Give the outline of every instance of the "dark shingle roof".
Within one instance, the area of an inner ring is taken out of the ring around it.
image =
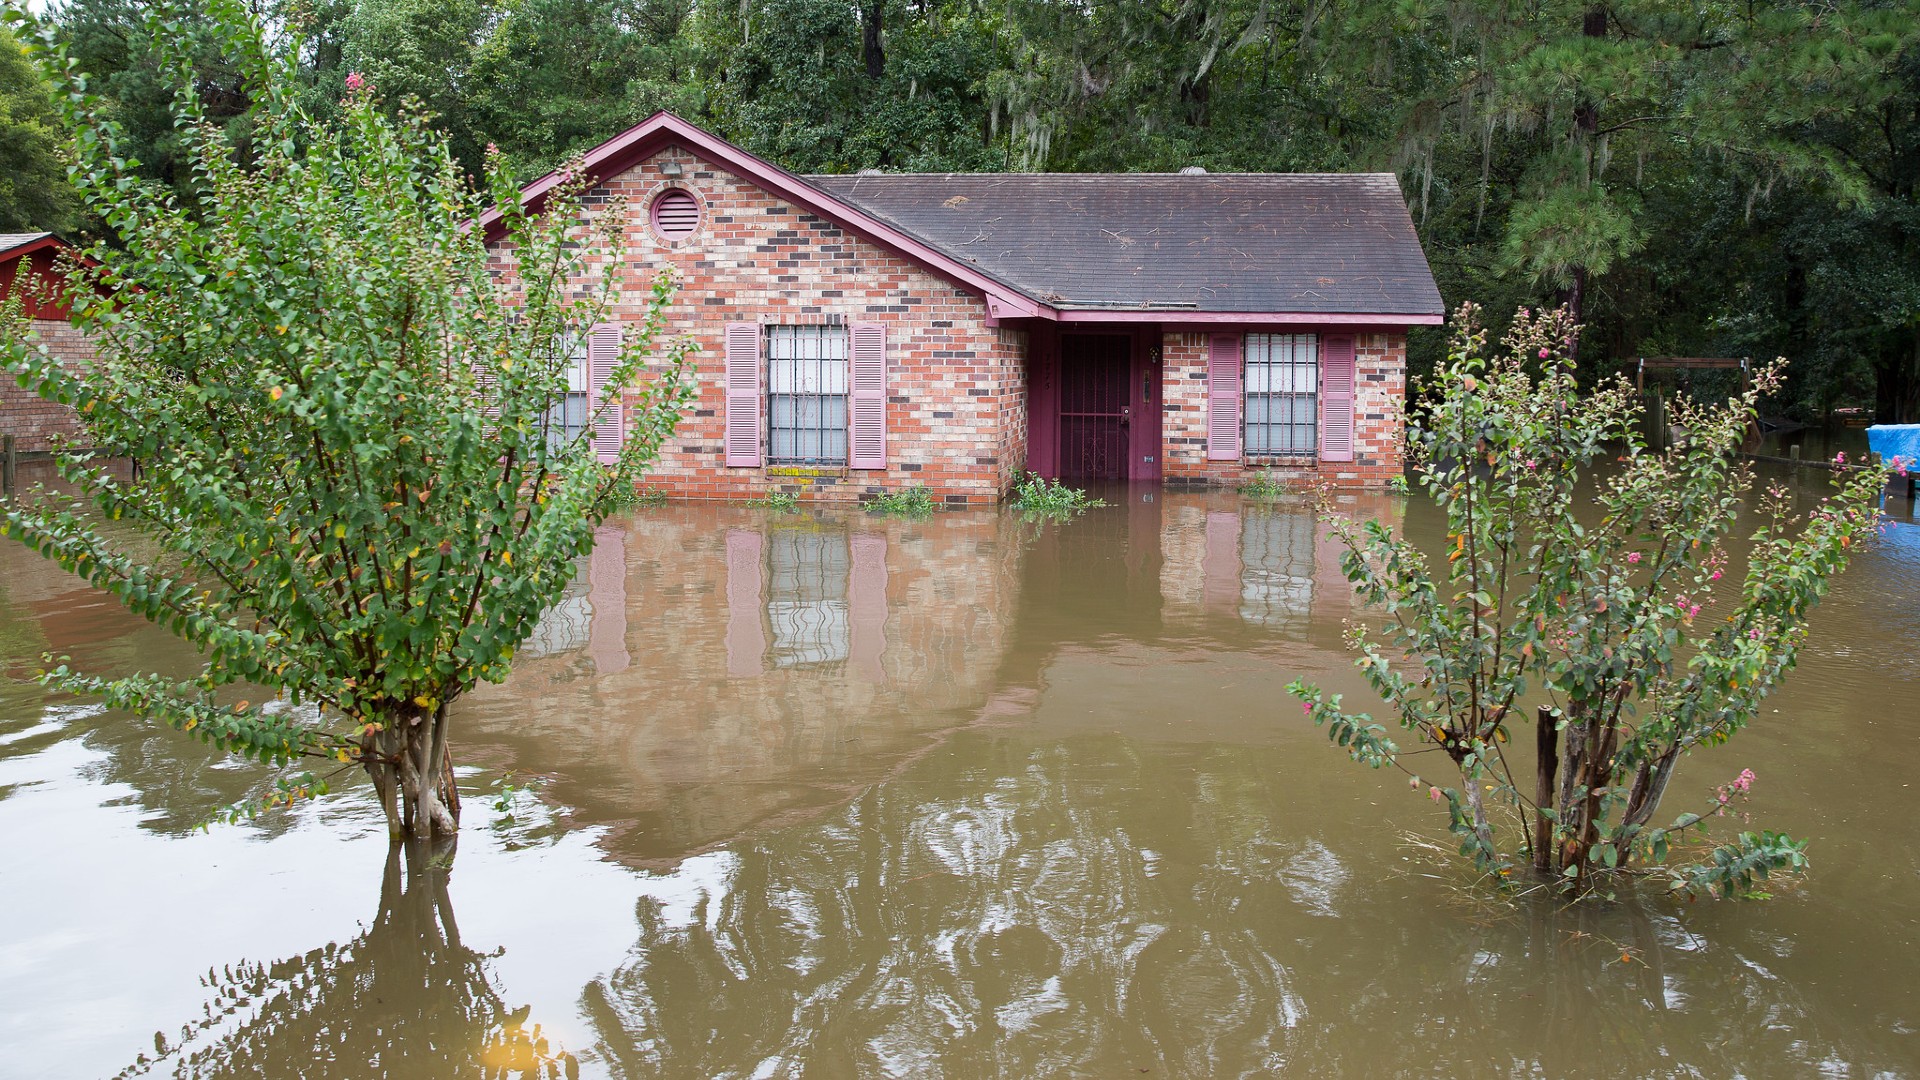
[[[1390,174],[872,174],[806,177],[808,182],[1043,302],[1066,308],[1166,308],[1171,310],[1440,315],[1443,305],[1395,178]]]

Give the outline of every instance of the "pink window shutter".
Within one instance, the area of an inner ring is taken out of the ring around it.
[[[589,653],[599,675],[609,675],[626,669],[632,661],[626,643],[627,623],[627,593],[626,588],[627,552],[625,528],[614,525],[603,525],[595,530],[595,543],[588,560],[589,597],[592,613],[589,625]]]
[[[759,531],[732,529],[726,533],[727,583],[726,589],[728,616],[724,640],[728,673],[732,676],[757,676],[762,671],[767,642],[763,621],[765,577],[764,538]]]
[[[1211,336],[1208,363],[1207,444],[1206,458],[1210,461],[1233,461],[1241,458],[1241,336],[1233,333],[1216,333]]]
[[[886,563],[888,540],[884,533],[855,533],[849,539],[850,567],[848,587],[848,608],[850,624],[850,642],[849,657],[853,670],[869,681],[879,683],[885,680],[883,658],[887,643],[886,637],[888,573]]]
[[[594,326],[590,332],[588,354],[588,375],[589,406],[593,419],[592,443],[599,459],[604,464],[617,463],[624,440],[623,405],[622,393],[617,389],[609,400],[603,403],[602,396],[619,359],[621,340],[621,330],[618,324],[602,323]]]
[[[1354,458],[1355,426],[1355,346],[1351,335],[1324,337],[1321,352],[1321,411],[1320,460],[1330,462],[1352,462]]]
[[[886,469],[886,371],[887,363],[886,330],[882,324],[860,323],[851,325],[851,391],[849,407],[850,466],[855,469]]]
[[[752,467],[761,465],[761,407],[760,357],[761,329],[757,324],[729,323],[725,331],[725,393],[724,426],[725,464],[729,467]]]
[[[1207,511],[1204,524],[1204,546],[1202,552],[1202,608],[1210,612],[1228,614],[1236,612],[1243,592],[1243,567],[1240,546],[1242,522],[1238,511]]]

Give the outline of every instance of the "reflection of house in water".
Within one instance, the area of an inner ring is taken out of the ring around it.
[[[885,678],[880,659],[885,649],[888,538],[884,532],[823,528],[811,521],[785,525],[777,520],[770,529],[736,528],[727,532],[727,662],[730,675],[754,675],[768,667],[791,668],[852,663],[857,674],[872,681]]]
[[[611,825],[610,848],[636,861],[672,860],[781,817],[816,812],[893,773],[955,728],[1030,713],[1064,651],[1117,644],[1166,658],[1205,660],[1222,649],[1305,648],[1331,664],[1352,602],[1334,548],[1302,506],[1254,507],[1233,496],[1145,491],[1068,523],[1039,525],[1000,512],[951,512],[918,522],[839,512],[781,515],[734,507],[675,505],[608,525],[578,581],[529,642],[507,686],[485,688],[462,703],[464,759],[549,778],[549,793],[581,822]]]
[[[623,534],[617,526],[602,526],[596,533],[596,546],[590,555],[577,561],[581,571],[568,586],[559,601],[545,614],[518,653],[521,663],[585,650],[594,674],[609,675],[625,668],[630,660],[624,642],[626,622],[626,553]]]
[[[994,698],[994,672],[1004,647],[1020,553],[1012,519],[994,513],[943,514],[922,522],[839,512],[785,515],[722,506],[674,506],[606,526],[582,576],[525,649],[508,685],[484,688],[462,703],[465,759],[549,777],[549,793],[581,822],[612,825],[611,848],[638,861],[679,857],[774,818],[836,803],[931,746],[935,736],[980,718]]]
[[[584,648],[589,642],[593,607],[589,599],[590,577],[582,573],[570,583],[556,604],[545,613],[518,652],[522,661],[565,653]]]
[[[1317,522],[1305,514],[1262,507],[1248,509],[1241,517],[1240,554],[1240,616],[1249,623],[1270,627],[1303,628],[1313,612]]]
[[[1228,617],[1246,625],[1331,645],[1338,642],[1343,620],[1353,615],[1354,597],[1340,565],[1341,547],[1304,503],[1270,505],[1198,496],[1169,501],[1161,534],[1167,557],[1161,590],[1170,618]],[[1376,517],[1397,524],[1401,502],[1388,496],[1344,499],[1341,508],[1357,517]]]

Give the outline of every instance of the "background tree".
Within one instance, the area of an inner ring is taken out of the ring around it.
[[[693,41],[683,30],[691,7],[685,0],[525,0],[510,7],[477,46],[471,67],[473,125],[499,146],[509,169],[531,178],[568,154],[585,150],[661,109],[696,116],[702,109],[700,89],[692,79]]]
[[[1873,405],[1882,420],[1920,420],[1920,311],[1912,176],[1920,175],[1920,0],[1779,0],[1709,6],[1661,0],[1555,0],[1525,5],[1479,0],[1329,6],[1316,0],[1121,0],[1091,5],[1029,0],[983,6],[970,0],[759,0],[697,7],[686,0],[467,0],[451,5],[343,0],[264,0],[261,17],[279,35],[298,38],[302,106],[317,119],[331,118],[349,70],[373,76],[391,113],[417,95],[469,174],[483,174],[482,147],[497,143],[508,171],[528,179],[664,106],[796,171],[909,170],[1396,170],[1445,298],[1481,300],[1491,312],[1572,302],[1583,325],[1580,360],[1586,376],[1618,371],[1639,355],[1790,356],[1797,375],[1768,409],[1813,421],[1837,406]],[[136,0],[69,0],[56,19],[126,131],[143,176],[174,175],[169,74],[155,66]],[[208,115],[238,123],[243,101],[216,47],[198,53],[191,77]],[[1420,328],[1411,336],[1411,364],[1422,372],[1443,360],[1445,335]]]
[[[184,193],[191,190],[192,153],[176,122],[175,99],[184,92],[192,95],[201,120],[220,126],[229,138],[244,144],[251,114],[251,92],[235,59],[223,52],[223,41],[203,4],[176,4],[165,11],[170,26],[162,30],[161,11],[143,0],[72,0],[58,8],[56,26],[62,43],[78,69],[93,77],[89,88],[95,107],[105,112],[118,128],[120,151],[140,176],[159,180]]]
[[[1671,451],[1650,453],[1641,437],[1638,398],[1623,380],[1582,395],[1574,384],[1571,317],[1522,312],[1495,353],[1470,306],[1458,312],[1449,360],[1435,375],[1431,409],[1409,427],[1415,475],[1447,515],[1450,548],[1437,574],[1425,554],[1375,520],[1360,527],[1331,512],[1326,516],[1346,548],[1342,568],[1388,621],[1381,631],[1354,630],[1357,665],[1392,713],[1390,721],[1458,769],[1459,787],[1430,787],[1478,868],[1506,874],[1512,865],[1495,832],[1499,815],[1510,812],[1523,862],[1578,891],[1617,870],[1665,861],[1674,836],[1706,820],[1692,812],[1661,828],[1653,824],[1680,757],[1725,742],[1746,726],[1795,661],[1809,615],[1856,544],[1874,534],[1885,469],[1839,473],[1835,494],[1799,517],[1785,488],[1770,487],[1738,568],[1730,549],[1754,476],[1735,456],[1760,394],[1772,388],[1778,368],[1763,370],[1746,398],[1718,406],[1679,406],[1689,436]],[[1675,887],[1737,895],[1774,869],[1803,865],[1802,845],[1776,833],[1744,833],[1703,863],[1674,872]],[[1403,751],[1372,718],[1298,680],[1289,687],[1357,762],[1402,765]],[[1530,725],[1537,736],[1533,784],[1507,760],[1510,738]],[[1745,772],[1702,810],[1721,809],[1753,779]],[[1625,464],[1602,472],[1623,446]]]
[[[10,30],[0,24],[0,160],[7,164],[0,172],[0,232],[48,231],[67,232],[77,223],[77,198],[67,181],[60,153],[62,141],[50,86]]]
[[[366,770],[396,835],[446,836],[458,826],[447,705],[482,680],[504,679],[514,650],[570,581],[599,524],[643,471],[692,393],[683,377],[684,343],[663,347],[653,382],[628,411],[627,441],[609,465],[597,458],[592,429],[564,430],[556,414],[587,333],[635,283],[585,269],[611,246],[616,213],[583,227],[573,216],[574,184],[540,221],[521,216],[512,180],[495,171],[492,190],[520,268],[516,279],[495,278],[474,219],[482,208],[442,139],[413,114],[390,120],[355,78],[337,127],[311,124],[296,105],[288,57],[272,48],[236,0],[205,7],[222,55],[234,58],[248,102],[244,142],[207,115],[189,79],[194,42],[157,36],[161,56],[179,72],[178,137],[193,162],[186,199],[132,171],[125,131],[88,91],[50,35],[41,37],[79,153],[78,189],[124,246],[95,245],[97,265],[73,273],[74,322],[96,339],[99,359],[86,368],[62,368],[30,336],[16,308],[0,330],[0,358],[41,395],[77,406],[96,448],[144,464],[140,481],[125,484],[87,457],[64,455],[61,470],[112,529],[69,499],[9,503],[1,530],[193,643],[207,658],[199,677],[181,684],[154,674],[104,680],[58,665],[43,678],[53,686],[166,722],[227,750],[284,766],[319,757]],[[672,284],[658,279],[594,406],[601,418],[648,362]],[[283,799],[325,788],[310,769],[279,782]]]

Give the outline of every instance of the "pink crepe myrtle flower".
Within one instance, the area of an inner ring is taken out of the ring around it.
[[[1717,581],[1721,579],[1723,575],[1722,571],[1716,568],[1710,575],[1710,581]]]
[[[1757,627],[1750,629],[1748,635],[1751,640],[1759,640],[1762,635],[1761,630]]]
[[[1303,714],[1310,716],[1312,711],[1311,703],[1303,702],[1302,705]]]
[[[1690,619],[1696,617],[1701,610],[1701,605],[1697,603],[1689,604],[1687,616]]]
[[[1846,460],[1846,456],[1844,452],[1840,452],[1835,454],[1834,463],[1837,464],[1845,464]]]
[[[1539,350],[1538,354],[1539,358],[1544,359],[1549,357],[1550,353],[1548,349],[1543,347]]]
[[[1733,788],[1736,792],[1745,793],[1749,792],[1752,784],[1756,777],[1754,772],[1749,768],[1742,771],[1733,783]]]
[[[1626,557],[1627,562],[1631,564],[1638,564],[1642,557],[1640,552],[1630,552]]]
[[[366,85],[366,81],[360,73],[356,71],[348,74],[345,81],[345,87],[350,92],[357,92],[363,89]]]

